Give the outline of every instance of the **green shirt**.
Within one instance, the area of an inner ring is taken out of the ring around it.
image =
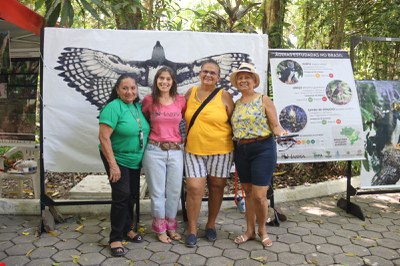
[[[108,104],[100,111],[99,124],[106,124],[113,129],[110,139],[111,139],[112,149],[117,163],[125,167],[132,169],[140,169],[143,155],[147,142],[147,138],[150,130],[150,127],[142,112],[140,103],[128,104],[117,98]],[[142,148],[140,145],[140,126],[143,133],[143,143]],[[99,145],[100,151],[101,149],[101,145]]]

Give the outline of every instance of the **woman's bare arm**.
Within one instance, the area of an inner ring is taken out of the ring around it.
[[[110,172],[109,179],[112,183],[116,182],[120,179],[121,175],[120,169],[116,162],[112,148],[111,141],[110,137],[113,131],[113,130],[109,125],[100,123],[99,128],[99,138],[102,152],[106,159],[108,163],[110,168]]]

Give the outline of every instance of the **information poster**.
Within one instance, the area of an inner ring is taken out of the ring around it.
[[[363,161],[361,173],[361,188],[396,188],[400,187],[400,81],[356,81],[360,101],[364,126],[364,133],[366,140],[366,160]]]
[[[364,141],[361,115],[356,87],[349,57],[346,51],[332,50],[270,50],[269,55],[270,59],[273,94],[273,98],[277,111],[279,121],[282,127],[290,132],[300,134],[295,138],[296,142],[289,142],[278,144],[278,163],[314,162],[349,160],[364,160]]]
[[[43,83],[42,93],[43,99],[43,146],[45,171],[64,172],[76,171],[81,172],[103,172],[104,168],[98,152],[99,111],[105,104],[118,77],[123,73],[130,73],[136,77],[140,99],[151,92],[155,73],[163,66],[169,66],[177,73],[178,93],[183,94],[190,88],[200,83],[199,76],[200,66],[205,60],[213,59],[218,62],[221,72],[220,79],[216,86],[225,90],[235,98],[239,98],[239,92],[230,83],[230,74],[243,62],[254,64],[260,75],[260,90],[265,89],[268,57],[267,36],[259,34],[179,32],[157,31],[114,30],[45,28],[44,32]]]

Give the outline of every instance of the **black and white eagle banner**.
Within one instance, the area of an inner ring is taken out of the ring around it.
[[[178,81],[178,92],[183,94],[191,87],[199,83],[198,75],[201,63],[211,58],[219,63],[221,70],[221,77],[217,86],[229,91],[235,99],[239,96],[236,88],[231,87],[229,75],[242,61],[254,64],[261,79],[259,91],[265,92],[268,56],[266,35],[230,33],[168,32],[154,31],[73,29],[46,28],[44,32],[43,73],[43,128],[44,166],[46,171],[65,172],[104,172],[98,150],[98,113],[105,103],[117,78],[124,73],[131,73],[136,76],[141,98],[150,93],[155,73],[162,66],[168,65],[176,72]]]

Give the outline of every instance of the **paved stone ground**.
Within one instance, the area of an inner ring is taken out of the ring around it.
[[[367,218],[364,222],[340,209],[336,205],[339,195],[278,204],[288,219],[278,227],[268,227],[270,237],[274,242],[272,247],[263,249],[259,239],[253,240],[239,246],[233,243],[233,238],[242,232],[245,221],[242,215],[236,209],[224,206],[218,218],[217,230],[218,236],[216,242],[207,242],[204,238],[205,213],[199,220],[199,240],[197,248],[186,248],[183,241],[170,244],[159,243],[150,231],[150,218],[149,214],[141,215],[142,227],[145,233],[145,241],[140,244],[126,243],[125,247],[130,251],[123,258],[111,258],[107,244],[109,232],[109,219],[104,217],[71,217],[66,222],[57,225],[56,234],[43,233],[40,237],[36,234],[40,217],[0,215],[0,261],[8,266],[15,265],[219,265],[370,265],[400,265],[400,193],[395,194],[367,195],[353,197],[352,202],[358,204]],[[180,221],[181,233],[183,233],[184,223]]]

